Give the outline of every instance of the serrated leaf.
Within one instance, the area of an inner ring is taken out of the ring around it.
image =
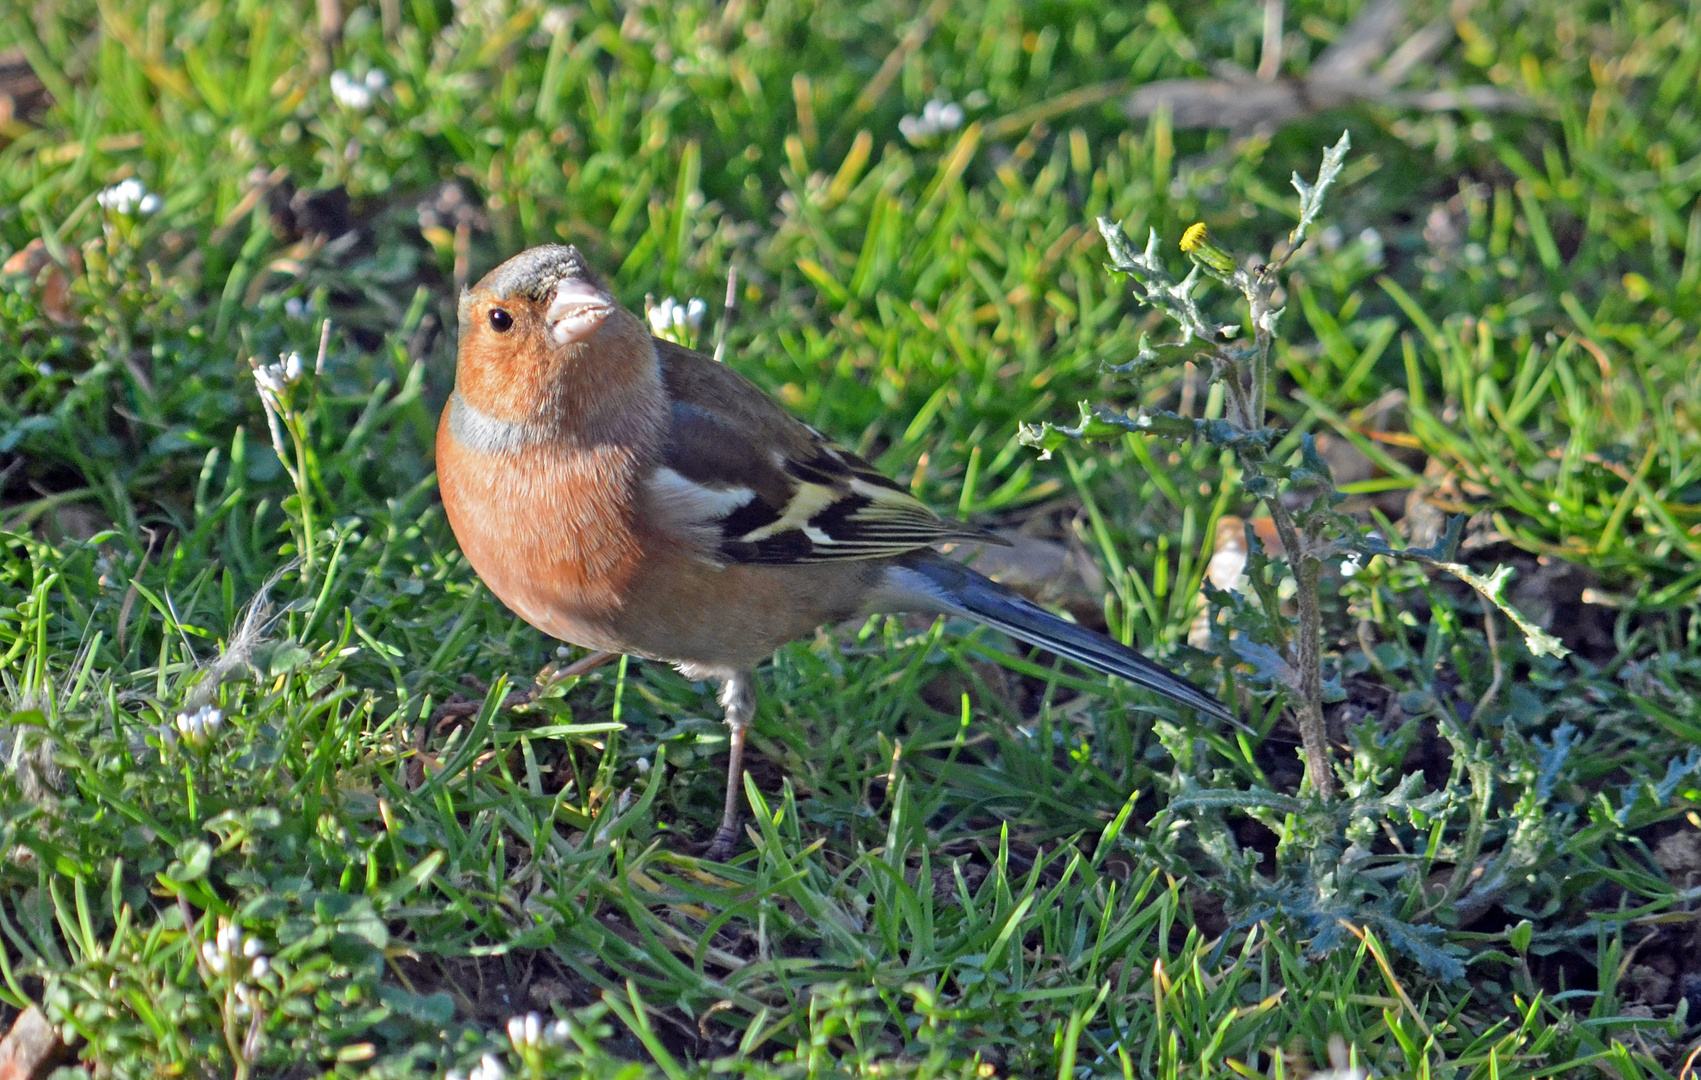
[[[1307,229],[1322,209],[1325,194],[1341,172],[1345,157],[1351,146],[1350,131],[1345,131],[1335,145],[1324,150],[1317,181],[1313,184],[1307,184],[1297,171],[1293,174],[1291,182],[1300,197],[1300,219],[1290,236],[1290,246],[1296,248],[1302,243]]]
[[[1269,685],[1280,685],[1297,695],[1300,686],[1298,672],[1275,648],[1237,636],[1232,643],[1232,648],[1239,659],[1253,667],[1252,681]]]

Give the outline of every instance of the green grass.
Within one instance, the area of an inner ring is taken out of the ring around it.
[[[353,8],[327,54],[310,4],[138,4],[0,6],[0,48],[21,47],[56,104],[0,133],[0,256],[38,240],[71,271],[66,301],[44,279],[0,278],[0,946],[0,1015],[40,1002],[98,1075],[428,1075],[497,1055],[513,1075],[1301,1076],[1340,1049],[1380,1077],[1676,1076],[1697,1033],[1690,852],[1701,812],[1701,345],[1701,15],[1677,3],[1477,7],[1412,86],[1496,85],[1529,98],[1527,110],[1465,115],[1359,104],[1244,141],[1124,118],[1106,89],[1258,62],[1259,6],[710,3],[554,8],[422,1]],[[717,820],[725,742],[710,688],[636,660],[563,683],[520,712],[495,706],[556,654],[488,595],[459,555],[436,501],[430,443],[451,376],[456,258],[474,277],[526,243],[578,242],[634,309],[649,295],[722,299],[733,267],[742,285],[728,361],[943,508],[1083,545],[1108,574],[1107,624],[1252,703],[1258,736],[1238,736],[964,626],[878,621],[787,647],[762,674],[748,791],[758,838],[727,868],[691,857]],[[1175,405],[1176,378],[1134,385],[1104,372],[1158,331],[1105,269],[1095,216],[1174,242],[1197,219],[1231,250],[1265,249],[1293,223],[1288,182],[1346,127],[1355,153],[1290,281],[1277,405],[1294,432],[1333,436],[1378,465],[1344,506],[1398,533],[1407,490],[1473,514],[1466,558],[1517,567],[1513,599],[1573,645],[1571,658],[1534,657],[1457,584],[1379,560],[1325,587],[1343,801],[1323,810],[1300,795],[1296,743],[1260,671],[1185,645],[1218,517],[1255,511],[1217,450],[1144,438],[1042,460],[1016,440],[1019,422],[1073,421],[1077,400]],[[249,193],[256,170],[352,197],[353,242],[303,236]],[[248,364],[298,350],[312,368],[322,318],[333,324],[324,371],[295,386],[280,460]],[[1300,74],[1357,9],[1308,0],[1287,10],[1288,71]],[[454,692],[484,699],[479,715],[430,739],[425,783],[413,783],[419,727]],[[934,96],[964,105],[966,125],[914,146],[898,127]],[[95,196],[130,175],[163,199],[152,215],[108,211]],[[463,238],[419,212],[450,183],[472,198]],[[553,1041],[512,1045],[507,1020],[533,1010],[566,1018]],[[369,109],[338,102],[330,73],[386,75]],[[215,947],[230,924],[264,944],[263,978]],[[209,704],[223,724],[201,741],[161,733]]]

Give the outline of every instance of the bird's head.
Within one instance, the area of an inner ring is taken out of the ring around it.
[[[655,379],[656,358],[649,331],[637,317],[620,305],[574,246],[549,245],[530,248],[495,268],[460,297],[457,391],[475,409],[498,420],[520,422],[535,419],[546,409],[570,407],[577,398],[606,396],[626,385],[647,384]]]

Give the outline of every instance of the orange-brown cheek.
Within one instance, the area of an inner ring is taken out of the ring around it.
[[[520,422],[531,416],[546,395],[555,364],[534,333],[527,332],[522,324],[504,335],[481,326],[462,343],[457,367],[456,386],[464,399],[483,414],[507,422]]]

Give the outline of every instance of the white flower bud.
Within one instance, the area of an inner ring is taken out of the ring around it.
[[[365,111],[372,105],[375,89],[365,81],[357,81],[346,72],[339,69],[332,72],[330,79],[330,86],[333,97],[341,104],[356,111]]]
[[[469,1080],[505,1080],[507,1074],[504,1065],[493,1055],[488,1053],[483,1055],[478,1065],[469,1076]]]
[[[120,215],[131,216],[138,214],[151,215],[161,207],[162,201],[158,195],[149,192],[140,181],[132,176],[102,191],[97,197],[97,201],[102,207]]]
[[[647,312],[649,322],[653,333],[660,336],[673,326],[673,311],[675,304],[673,297],[666,297]]]
[[[510,1042],[517,1051],[523,1048],[539,1046],[542,1035],[542,1018],[537,1012],[531,1012],[521,1016],[514,1016],[507,1022],[507,1031]]]

